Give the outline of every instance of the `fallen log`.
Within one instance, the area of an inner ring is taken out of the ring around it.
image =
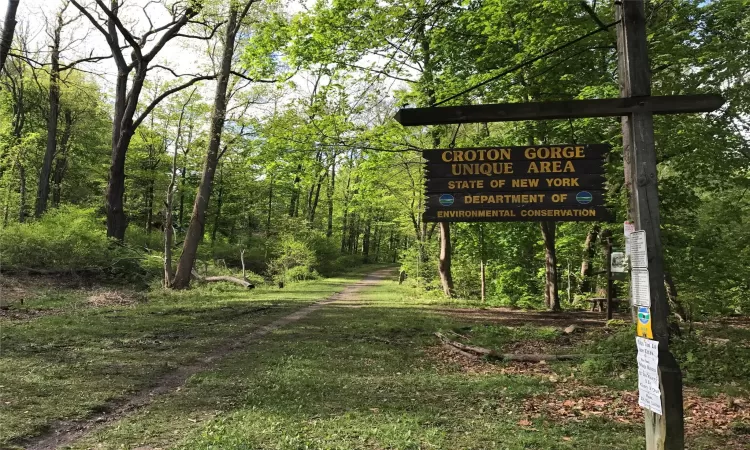
[[[470,358],[488,357],[495,360],[506,361],[529,362],[554,361],[562,361],[578,359],[588,355],[578,354],[563,354],[559,355],[547,354],[508,354],[500,353],[490,349],[465,344],[447,339],[442,333],[436,332],[435,335],[442,341],[443,346],[454,352]]]
[[[200,281],[207,282],[227,282],[232,283],[243,286],[248,289],[253,289],[255,286],[251,283],[247,281],[234,277],[228,276],[210,276],[204,277],[200,275],[197,271],[193,270],[192,272],[192,276]]]

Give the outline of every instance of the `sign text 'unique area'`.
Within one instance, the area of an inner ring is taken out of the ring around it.
[[[580,145],[566,145],[427,150],[423,151],[423,157],[426,161],[426,209],[424,220],[429,222],[442,221],[603,221],[610,217],[605,205],[604,176],[604,160],[611,147],[606,144]]]

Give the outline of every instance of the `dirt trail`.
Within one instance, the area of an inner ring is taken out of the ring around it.
[[[51,424],[49,432],[20,444],[27,450],[51,450],[71,445],[84,436],[121,419],[152,403],[159,396],[174,391],[185,383],[188,378],[197,373],[211,368],[213,363],[236,350],[255,340],[291,323],[298,321],[324,306],[341,301],[353,300],[358,292],[368,287],[376,285],[393,273],[393,269],[383,269],[370,274],[358,281],[349,285],[341,291],[324,300],[296,311],[254,331],[216,348],[210,353],[191,364],[180,368],[164,376],[153,385],[130,396],[104,405],[105,412],[80,421],[61,421]]]

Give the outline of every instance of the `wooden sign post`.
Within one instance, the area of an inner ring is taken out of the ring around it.
[[[617,18],[618,64],[622,98],[528,103],[474,105],[401,109],[394,118],[405,126],[529,120],[540,120],[620,116],[622,120],[625,180],[629,195],[629,215],[637,233],[646,233],[646,251],[640,254],[638,270],[634,270],[631,285],[636,284],[639,301],[638,315],[653,333],[653,341],[649,336],[636,338],[639,351],[639,403],[646,408],[646,450],[682,450],[684,446],[684,427],[681,371],[669,348],[668,318],[669,310],[664,284],[663,251],[661,241],[656,156],[654,145],[653,115],[714,111],[723,105],[723,99],[715,94],[651,96],[650,69],[647,47],[644,0],[615,0]],[[533,192],[530,186],[517,185],[519,191],[501,186],[480,187],[475,183],[484,177],[499,180],[511,175],[506,165],[483,168],[461,162],[462,166],[456,169],[437,166],[427,175],[435,178],[427,182],[428,194],[440,194],[435,198],[429,197],[425,221],[540,220],[600,220],[607,214],[603,211],[594,214],[569,216],[561,211],[572,211],[562,201],[550,207],[544,202],[553,201],[543,192]],[[581,182],[593,189],[600,184],[601,174],[592,160],[570,161]],[[520,158],[511,168],[530,173],[531,161]],[[464,177],[463,184],[450,186],[449,176]],[[600,207],[595,206],[596,193],[589,192],[593,211]],[[439,153],[432,151],[423,153],[428,160]],[[541,182],[548,174],[533,177]],[[457,202],[465,208],[449,208]],[[558,162],[565,164],[566,157],[559,157]],[[498,208],[501,203],[515,206]],[[515,198],[518,193],[527,197]],[[533,203],[538,203],[537,207],[528,207]],[[467,207],[480,204],[481,208]],[[451,190],[459,190],[457,196]]]
[[[653,335],[658,342],[658,368],[662,415],[645,408],[646,450],[682,450],[684,446],[684,420],[681,371],[675,359],[669,350],[669,337],[668,324],[669,308],[664,283],[663,252],[660,233],[660,218],[657,179],[657,164],[654,144],[653,115],[651,111],[631,112],[622,117],[624,173],[629,195],[629,215],[637,230],[644,230],[646,235],[650,300],[650,311]],[[645,11],[644,0],[626,0],[616,2],[617,19],[618,67],[622,98],[649,97],[651,93],[650,68],[647,50]]]

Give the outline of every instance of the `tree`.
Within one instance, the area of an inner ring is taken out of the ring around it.
[[[107,236],[123,241],[127,224],[124,208],[126,154],[136,129],[160,102],[172,94],[189,87],[200,81],[214,79],[214,75],[191,76],[189,81],[169,89],[157,96],[136,116],[138,109],[140,96],[149,71],[155,68],[164,68],[158,65],[150,67],[151,63],[169,42],[178,37],[206,39],[213,35],[217,27],[210,28],[207,23],[194,20],[199,13],[202,3],[195,1],[190,1],[185,4],[178,3],[169,9],[172,21],[156,27],[149,19],[149,30],[137,37],[125,26],[119,14],[121,6],[120,0],[111,0],[109,7],[101,0],[94,0],[94,6],[84,6],[77,0],[69,0],[105,38],[114,58],[117,69],[113,118],[111,162],[106,197],[107,221]],[[209,36],[187,35],[180,32],[190,23],[198,23],[211,29]],[[130,49],[130,62],[126,61],[124,49]],[[100,12],[104,17],[95,17],[93,12]],[[144,6],[144,13],[148,19],[149,14]],[[120,37],[126,41],[121,43]]]
[[[58,130],[60,115],[60,83],[68,80],[60,77],[82,63],[100,61],[109,57],[96,57],[92,55],[61,65],[61,40],[63,29],[77,21],[80,16],[66,18],[65,13],[71,2],[65,0],[56,14],[54,24],[46,23],[46,31],[51,42],[50,47],[48,100],[47,123],[47,136],[45,152],[37,186],[37,192],[34,215],[38,219],[46,211],[50,192],[50,179],[53,169],[53,162],[59,148],[64,150],[70,137],[69,132],[72,125],[72,114],[66,113],[65,130],[61,143],[58,139]],[[64,170],[61,165],[60,170],[56,170],[56,183],[59,187]]]
[[[184,289],[189,287],[198,246],[204,232],[206,212],[212,191],[215,172],[222,153],[220,150],[222,133],[225,123],[229,98],[227,94],[232,68],[235,50],[235,40],[244,20],[255,0],[247,0],[243,2],[230,1],[228,18],[223,37],[221,60],[214,99],[214,104],[211,116],[210,139],[204,165],[202,179],[195,199],[190,223],[187,230],[182,252],[172,286],[177,289]]]
[[[8,4],[3,26],[2,35],[0,38],[0,71],[4,66],[8,55],[11,48],[15,29],[17,23],[15,19],[20,0],[8,0]]]

